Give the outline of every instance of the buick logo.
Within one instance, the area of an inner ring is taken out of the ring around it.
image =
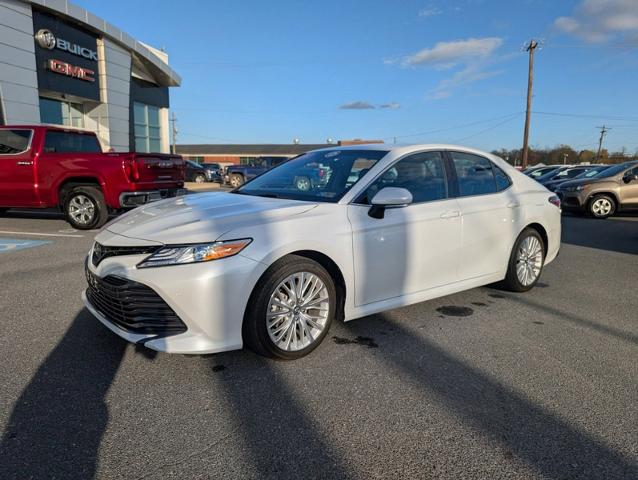
[[[41,47],[47,49],[51,50],[55,48],[57,43],[54,34],[50,30],[46,29],[40,29],[35,36],[36,40]]]

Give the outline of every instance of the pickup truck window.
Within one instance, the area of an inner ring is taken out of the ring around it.
[[[96,136],[88,134],[70,132],[54,131],[47,131],[45,141],[44,152],[51,153],[76,152],[91,153],[101,153],[102,151]]]
[[[6,129],[0,129],[0,154],[18,154],[28,150],[32,134],[32,130]]]

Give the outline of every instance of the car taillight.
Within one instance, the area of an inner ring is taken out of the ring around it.
[[[553,204],[555,206],[560,209],[561,207],[561,201],[559,197],[555,195],[548,197],[548,199],[549,203]]]
[[[137,162],[134,160],[125,160],[124,163],[124,169],[127,177],[130,181],[135,182],[139,180],[139,172]]]

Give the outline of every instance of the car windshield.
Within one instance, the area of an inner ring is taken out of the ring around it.
[[[619,164],[614,166],[609,167],[603,171],[596,175],[596,178],[607,178],[615,175],[629,168],[632,165],[623,164]]]
[[[537,178],[546,174],[553,171],[558,170],[556,169],[560,167],[542,167],[529,173],[529,176],[533,178]]]
[[[250,195],[311,201],[330,202],[338,202],[353,185],[376,163],[388,153],[386,150],[352,150],[348,149],[340,150],[335,149],[310,152],[282,164],[257,177],[235,191],[235,193]]]
[[[595,167],[591,169],[587,170],[586,170],[575,177],[576,179],[587,178],[591,178],[596,176],[605,170],[609,168],[608,166],[603,166],[601,167]]]

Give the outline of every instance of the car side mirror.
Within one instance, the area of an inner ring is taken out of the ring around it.
[[[371,200],[371,206],[368,213],[369,217],[380,219],[384,218],[386,208],[395,208],[407,206],[412,203],[413,199],[412,195],[406,188],[390,187],[385,187],[378,192]]]

